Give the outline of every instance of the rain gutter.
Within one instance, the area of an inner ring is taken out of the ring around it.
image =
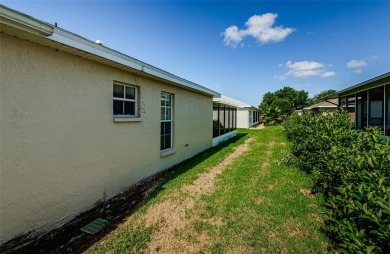
[[[35,34],[47,36],[52,34],[54,26],[45,22],[43,22],[32,17],[19,12],[9,8],[3,5],[0,5],[0,23],[8,25],[22,30],[28,32]]]
[[[22,13],[0,4],[0,23],[31,33],[42,36],[51,41],[65,45],[102,58],[146,74],[155,78],[164,80],[169,82],[176,86],[199,93],[214,97],[219,97],[222,95],[217,92],[177,76],[148,64],[97,43],[75,34]]]

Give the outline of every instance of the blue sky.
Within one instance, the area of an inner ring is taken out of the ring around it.
[[[94,41],[98,39],[103,41],[104,45],[179,76],[224,94],[257,106],[260,102],[264,93],[275,91],[285,86],[307,91],[312,95],[328,89],[339,90],[390,71],[390,1],[277,1],[114,1],[11,1],[1,0],[2,4],[49,23],[57,22],[59,27]]]

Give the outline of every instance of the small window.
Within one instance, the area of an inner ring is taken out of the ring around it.
[[[114,83],[113,86],[113,115],[116,117],[134,117],[138,116],[138,104],[137,100],[138,94],[137,87],[133,86],[123,85]]]

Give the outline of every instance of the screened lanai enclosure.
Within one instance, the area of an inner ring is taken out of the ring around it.
[[[370,126],[377,126],[382,130],[385,136],[390,136],[390,129],[389,125],[390,117],[390,72],[377,77],[348,88],[337,93],[339,97],[339,105],[345,108],[350,112],[353,112],[354,117],[351,117],[355,124],[355,129],[364,129]]]
[[[237,117],[237,108],[231,106],[221,105],[214,105],[213,110],[213,138],[223,135],[236,130]]]
[[[213,108],[213,137],[212,146],[215,146],[237,135],[236,131],[237,125],[237,109],[235,106],[224,104],[218,103],[214,103]]]

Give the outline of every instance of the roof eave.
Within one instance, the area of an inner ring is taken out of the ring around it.
[[[213,104],[217,105],[221,105],[235,108],[239,108],[238,107],[237,105],[230,104],[225,102],[219,101],[217,101],[213,100]]]
[[[89,40],[85,38],[49,24],[14,10],[0,4],[0,22],[18,29],[41,36],[55,43],[58,43],[93,55],[99,58],[111,61],[117,64],[122,65],[150,77],[168,81],[169,84],[189,90],[202,94],[214,97],[220,97],[221,95],[217,92],[177,76],[150,65],[124,54]]]
[[[260,111],[260,109],[256,107],[252,106],[247,106],[243,107],[246,108]]]
[[[30,16],[26,15],[15,10],[9,8],[3,5],[0,5],[0,22],[5,24],[22,30],[28,32],[40,35],[47,36],[53,33],[54,26],[45,22],[43,22]]]
[[[351,95],[357,93],[381,86],[390,83],[390,72],[381,75],[365,81],[355,85],[342,90],[336,93],[330,95],[325,98],[329,99]]]

